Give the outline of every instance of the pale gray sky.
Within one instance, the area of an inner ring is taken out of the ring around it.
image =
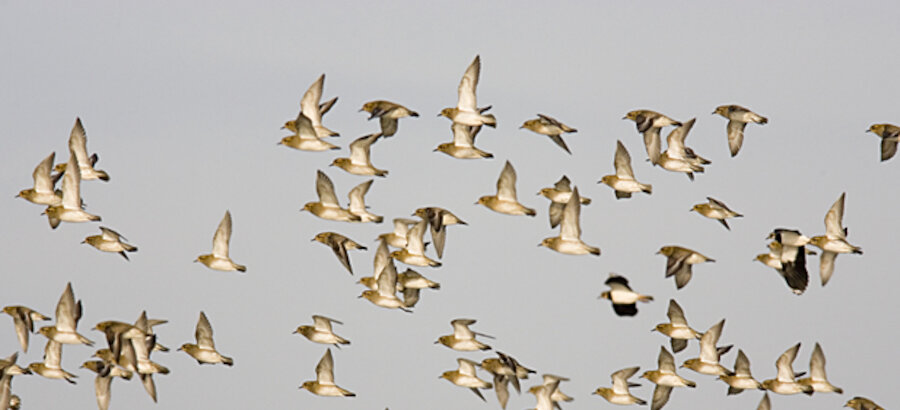
[[[499,408],[491,391],[487,403],[437,377],[463,357],[481,361],[488,354],[455,352],[432,342],[452,330],[448,321],[462,316],[479,319],[473,329],[496,336],[491,345],[539,371],[571,377],[562,389],[577,399],[565,409],[613,408],[591,392],[619,368],[637,365],[650,371],[666,338],[648,330],[665,320],[667,300],[675,296],[698,331],[727,318],[720,343],[737,346],[721,360],[731,368],[738,347],[748,354],[757,379],[774,378],[776,357],[799,340],[803,344],[794,369],[805,372],[813,345],[820,341],[828,359],[827,374],[845,395],[772,396],[774,409],[836,409],[854,395],[868,396],[887,408],[896,408],[898,280],[893,243],[900,221],[886,211],[897,208],[900,159],[879,163],[878,138],[864,132],[872,123],[900,122],[894,96],[898,94],[896,2],[677,3],[669,2],[455,2],[451,4],[282,2],[249,3],[17,2],[0,3],[0,48],[3,54],[0,106],[4,128],[0,190],[5,196],[0,256],[4,262],[3,304],[24,304],[50,316],[68,280],[85,306],[80,331],[101,343],[102,334],[88,329],[105,319],[135,320],[142,310],[171,322],[156,329],[161,342],[173,348],[191,341],[200,309],[210,317],[219,351],[236,359],[234,368],[202,366],[180,351],[153,356],[173,373],[156,377],[160,403],[153,405],[138,382],[114,381],[112,409],[241,408],[417,409]],[[413,314],[384,310],[356,297],[363,288],[353,282],[370,272],[376,236],[392,226],[324,221],[297,210],[313,199],[316,169],[329,173],[343,202],[352,186],[367,180],[328,166],[355,138],[378,129],[358,108],[372,99],[389,99],[419,112],[421,117],[401,121],[398,135],[372,146],[372,162],[391,174],[375,181],[366,200],[372,211],[391,220],[426,205],[445,206],[470,224],[450,227],[442,268],[418,270],[443,285],[439,292],[425,291]],[[11,197],[31,184],[31,170],[52,150],[64,161],[67,137],[77,115],[85,123],[89,151],[98,153],[111,182],[84,181],[81,192],[89,209],[141,248],[129,262],[78,243],[98,225],[65,223],[51,231],[40,207]],[[810,287],[802,297],[793,295],[776,272],[752,260],[766,249],[765,235],[775,227],[796,227],[808,235],[824,233],[823,216],[842,191],[848,193],[844,222],[865,256],[841,255],[829,286],[819,286],[817,257],[809,260]],[[687,143],[714,162],[695,182],[649,165],[633,123],[620,120],[628,110],[650,108],[681,120],[698,119]],[[478,145],[495,154],[494,160],[460,161],[431,150],[451,138],[448,119],[435,117],[441,108],[454,105],[460,76],[477,53],[483,58],[478,104],[491,105],[500,125],[479,134]],[[583,240],[602,249],[602,257],[561,255],[535,245],[558,233],[547,224],[547,200],[533,195],[564,173],[595,203],[582,208]],[[283,122],[296,116],[303,91],[322,73],[326,73],[324,98],[341,97],[324,124],[340,133],[341,152],[309,153],[278,146]],[[33,376],[15,378],[13,387],[26,408],[94,408],[93,374],[78,367],[93,351],[85,346],[65,346],[62,366],[80,376],[77,386]],[[345,322],[335,330],[353,343],[334,353],[337,383],[359,395],[350,399],[320,398],[296,387],[314,377],[314,367],[326,349],[290,332],[319,313]],[[675,390],[666,409],[755,408],[762,394],[754,391],[727,398],[725,383],[684,370],[699,388]],[[472,204],[492,192],[505,159],[517,168],[520,201],[538,210],[537,218],[504,216]],[[617,138],[630,150],[637,179],[654,185],[653,195],[617,201],[598,178],[610,172]],[[190,261],[209,250],[214,229],[227,208],[234,217],[231,257],[249,268],[245,275],[213,271]],[[653,253],[665,244],[683,244],[718,260],[696,268],[691,284],[679,291],[664,277],[665,259]],[[599,295],[609,271],[627,276],[635,290],[656,297],[634,318],[619,318]],[[741,103],[770,119],[766,126],[749,125],[740,155],[729,158],[723,118],[709,115],[717,105]],[[356,275],[350,277],[326,247],[309,240],[319,231],[337,231],[369,246],[371,251],[350,253]],[[517,128],[540,111],[580,130],[565,138],[574,155],[569,156],[544,137]],[[715,196],[746,216],[731,222],[732,231],[687,210],[707,196]],[[10,318],[0,318],[0,355],[19,350]],[[35,335],[20,365],[40,360],[45,338]],[[508,409],[534,407],[532,395],[512,396]],[[649,401],[653,384],[642,382],[632,393]],[[679,364],[699,351],[694,342],[675,358]]]

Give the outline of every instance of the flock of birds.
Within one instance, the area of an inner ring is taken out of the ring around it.
[[[699,357],[687,359],[681,367],[714,377],[728,385],[728,395],[748,390],[765,390],[780,394],[843,393],[826,378],[824,353],[818,342],[810,357],[809,378],[793,371],[792,364],[801,346],[798,342],[776,360],[777,377],[759,382],[751,375],[748,357],[739,348],[733,370],[719,363],[732,346],[716,346],[724,328],[724,319],[702,333],[690,328],[680,305],[673,299],[669,301],[668,322],[659,324],[653,329],[669,338],[672,352],[661,346],[657,368],[640,375],[655,385],[650,409],[658,410],[667,403],[673,388],[698,386],[677,373],[673,354],[683,351],[691,340],[699,339]],[[393,218],[393,231],[380,235],[374,258],[374,274],[357,281],[366,288],[359,296],[380,307],[411,312],[418,302],[423,289],[440,289],[440,285],[410,268],[400,273],[394,261],[417,267],[439,267],[442,263],[425,253],[430,243],[438,260],[443,257],[448,227],[467,223],[448,210],[433,206],[417,208],[410,218]],[[111,380],[116,377],[129,380],[136,374],[154,402],[157,394],[152,375],[170,373],[166,367],[149,359],[152,352],[170,350],[157,342],[154,327],[167,322],[142,315],[132,324],[118,321],[102,321],[92,329],[103,333],[108,343],[81,366],[96,373],[95,390],[100,410],[109,408]],[[54,166],[55,153],[48,155],[33,171],[34,186],[16,195],[42,207],[52,229],[63,223],[100,221],[102,217],[86,212],[79,190],[82,180],[109,180],[107,172],[97,169],[98,155],[88,155],[85,130],[78,118],[69,137],[69,161]],[[842,221],[845,198],[842,193],[825,215],[825,235],[807,237],[797,229],[775,228],[770,235],[769,252],[758,255],[757,260],[779,272],[794,293],[803,294],[809,282],[805,256],[816,253],[808,245],[820,248],[820,276],[823,287],[832,275],[837,254],[862,254],[862,249],[849,243]],[[18,352],[0,361],[0,410],[20,408],[21,399],[12,393],[12,376],[32,373],[73,383],[75,375],[61,368],[62,345],[95,343],[75,330],[83,310],[69,283],[57,303],[55,324],[37,329],[47,339],[43,361],[21,367],[16,364]],[[683,173],[692,180],[711,163],[684,144],[695,119],[683,123],[651,110],[635,110],[626,114],[642,135],[650,163],[669,171]],[[477,107],[476,92],[482,62],[477,55],[459,82],[457,106],[443,109],[439,114],[451,120],[452,142],[440,144],[435,150],[459,159],[493,158],[492,154],[475,147],[475,138],[483,126],[494,127],[498,124],[489,107]],[[554,185],[539,192],[550,201],[548,214],[551,228],[560,227],[559,235],[546,238],[539,245],[567,255],[601,255],[601,249],[581,241],[580,208],[591,203],[565,175]],[[459,357],[457,370],[445,371],[440,377],[485,399],[479,389],[494,389],[502,409],[507,407],[510,383],[520,393],[522,380],[535,373],[510,355],[497,351],[497,356],[477,361]],[[330,164],[354,175],[387,177],[388,172],[371,164],[371,145],[398,132],[398,119],[419,116],[416,112],[393,102],[379,100],[366,103],[360,109],[380,121],[380,130],[351,142],[349,158],[337,158]],[[292,132],[278,144],[305,151],[324,151],[340,149],[326,139],[339,134],[322,125],[322,117],[334,106],[337,97],[321,104],[324,74],[303,94],[300,113],[282,127]],[[301,210],[326,220],[357,223],[381,223],[385,217],[371,213],[363,200],[374,180],[365,181],[349,191],[349,206],[342,207],[330,177],[319,169],[315,183],[318,201],[306,203]],[[496,194],[479,197],[477,203],[502,214],[535,216],[538,212],[517,201],[515,167],[507,160],[498,178]],[[617,199],[629,198],[635,193],[652,194],[652,186],[636,180],[631,164],[631,157],[622,141],[617,141],[613,173],[599,180],[613,189]],[[673,244],[661,248],[658,253],[667,258],[665,277],[673,277],[678,290],[689,284],[693,265],[715,260],[696,251]],[[228,256],[233,217],[227,210],[214,234],[212,252],[194,260],[216,270],[244,272],[248,269]],[[233,365],[234,360],[217,352],[210,322],[201,310],[195,333],[196,343],[185,343],[179,348],[201,364]],[[740,152],[747,123],[766,124],[768,119],[738,105],[722,105],[713,112],[726,118],[728,143],[732,157]],[[633,291],[624,277],[613,273],[606,282],[610,289],[599,296],[610,301],[617,316],[637,315],[637,302],[650,302],[654,298]],[[335,384],[334,359],[329,347],[315,368],[316,379],[303,382],[300,388],[321,396],[356,396],[352,392]],[[453,319],[453,334],[440,336],[435,343],[463,352],[493,349],[476,337],[492,337],[471,330],[474,319]],[[612,387],[598,387],[594,393],[617,405],[645,405],[647,401],[630,394],[631,379],[641,368],[631,367],[612,372]],[[544,373],[542,382],[528,389],[536,398],[536,410],[551,410],[572,399],[559,389],[565,377]],[[341,321],[314,314],[313,325],[300,326],[294,331],[312,342],[340,347],[351,342],[335,334],[331,325]],[[2,312],[12,316],[22,351],[26,353],[36,322],[51,318],[25,306],[6,306]],[[546,136],[567,153],[571,153],[562,136],[578,130],[541,113],[520,127]],[[138,249],[113,229],[100,226],[101,234],[86,237],[84,242],[101,251],[119,254],[126,259]],[[330,247],[340,264],[352,275],[349,251],[368,248],[338,232],[321,232],[311,239]],[[743,216],[711,196],[691,209],[730,228],[726,220]],[[896,153],[900,127],[888,124],[873,124],[868,130],[880,136],[883,162]],[[854,409],[883,409],[869,399],[857,396],[845,404]],[[662,150],[661,129],[671,126],[666,149]],[[763,395],[758,409],[771,409],[768,392]],[[477,368],[492,374],[492,382],[480,379]],[[54,188],[62,178],[61,190]]]

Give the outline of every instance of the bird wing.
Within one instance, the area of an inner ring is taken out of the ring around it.
[[[680,289],[687,285],[692,276],[692,269],[690,264],[684,263],[680,269],[675,272],[675,281],[677,289]]]
[[[334,186],[330,178],[325,173],[320,170],[317,171],[316,187],[316,191],[320,201],[324,206],[335,207],[339,207],[338,200],[335,194]]]
[[[896,154],[897,150],[898,140],[896,136],[893,138],[883,138],[881,142],[881,161],[887,160],[891,158]]]
[[[453,334],[455,338],[460,340],[465,339],[475,339],[475,334],[470,330],[468,326],[477,322],[473,319],[456,319],[451,322],[454,329],[454,333]]]
[[[716,344],[721,335],[722,330],[726,319],[722,319],[722,320],[710,328],[703,335],[700,340],[700,360],[707,363],[718,363],[719,359],[719,354],[716,347]]]
[[[504,201],[517,201],[516,186],[516,174],[515,170],[509,161],[507,161],[503,169],[497,182],[497,198]]]
[[[424,235],[427,222],[425,220],[421,220],[414,225],[407,233],[407,242],[406,249],[409,253],[417,255],[424,255]]]
[[[55,156],[55,152],[53,152],[41,161],[35,169],[33,173],[34,189],[38,192],[52,193],[54,190],[54,183],[51,177],[51,172]]]
[[[296,133],[300,138],[302,140],[320,140],[310,119],[301,111],[298,115],[295,121]]]
[[[451,125],[451,130],[453,133],[453,144],[458,147],[466,147],[470,148],[474,147],[474,139],[473,128],[481,128],[479,127],[471,127],[467,125],[454,122]]]
[[[81,209],[80,186],[81,178],[81,174],[77,164],[74,152],[70,150],[70,155],[63,178],[62,185],[62,205],[68,209]]]
[[[566,175],[563,175],[560,180],[555,183],[554,188],[559,191],[562,192],[571,192],[570,181]]]
[[[76,118],[76,121],[71,131],[69,141],[69,147],[76,159],[79,168],[93,168],[92,164],[87,153],[86,144],[86,134],[81,122],[80,118]]]
[[[322,74],[308,89],[304,94],[301,100],[301,113],[307,117],[314,126],[321,123],[321,113],[319,109],[319,102],[322,96],[325,74]]]
[[[581,208],[580,197],[577,187],[575,187],[571,196],[562,213],[560,224],[560,238],[566,240],[579,240],[581,235],[580,220],[580,206]]]
[[[722,209],[729,212],[733,212],[727,206],[724,202],[718,200],[711,197],[707,197],[708,202],[709,204]]]
[[[671,323],[686,326],[688,325],[683,312],[682,308],[677,303],[674,299],[670,299],[667,315]]]
[[[615,153],[614,162],[617,177],[627,179],[634,179],[633,171],[631,167],[631,157],[620,140],[617,143],[617,148]]]
[[[496,395],[501,406],[501,408],[505,409],[510,395],[509,390],[509,384],[510,378],[504,375],[496,374],[494,376],[493,383]]]
[[[640,367],[636,366],[619,370],[615,372],[611,375],[613,386],[612,385],[613,390],[617,395],[621,395],[628,394],[629,385],[627,381],[632,376],[638,371],[639,371]]]
[[[329,348],[318,363],[316,367],[317,381],[321,384],[327,384],[334,385],[334,377],[333,373],[334,363],[330,348]]]
[[[660,385],[656,385],[653,392],[652,404],[651,405],[651,410],[658,410],[662,408],[668,401],[673,387],[664,386]]]
[[[312,316],[314,322],[314,326],[315,330],[322,331],[330,333],[333,332],[331,322],[342,324],[342,322],[326,317],[318,315]]]
[[[115,231],[109,228],[101,226],[100,229],[101,230],[103,239],[109,241],[113,241],[117,242],[121,239],[128,240]]]
[[[476,363],[468,359],[462,358],[457,359],[459,365],[458,372],[461,374],[469,376],[476,377]]]
[[[347,243],[349,239],[338,234],[333,234],[330,243],[328,243],[331,247],[335,255],[341,263],[350,273],[352,276],[352,269],[349,257],[347,250]]]
[[[56,328],[61,331],[66,332],[75,332],[78,319],[80,316],[80,307],[76,304],[73,291],[70,283],[68,283],[66,288],[59,300],[56,310]]]
[[[760,402],[757,408],[757,410],[771,410],[771,404],[770,399],[767,392],[766,392]]]
[[[229,243],[232,230],[232,220],[230,212],[227,210],[214,235],[212,254],[218,257],[228,258],[229,252]]]
[[[604,283],[614,290],[626,290],[630,291],[631,289],[628,284],[628,280],[624,277],[619,275],[614,274],[610,274],[608,278]]]
[[[731,154],[732,157],[736,156],[742,145],[746,123],[741,121],[729,120],[727,125],[728,141]]]
[[[108,410],[111,397],[111,387],[112,377],[108,375],[106,376],[102,376],[98,375],[95,379],[95,392],[98,405],[101,410]]]
[[[816,343],[816,345],[810,359],[810,375],[813,381],[826,381],[827,379],[825,368],[825,357],[822,349],[819,343]]]
[[[560,223],[566,204],[557,203],[552,201],[549,207],[549,216],[551,228],[554,228]]]
[[[652,164],[657,164],[661,153],[661,145],[660,128],[652,127],[643,133],[643,139],[648,156]]]
[[[390,252],[388,248],[387,244],[385,240],[380,240],[379,245],[375,253],[373,260],[373,275],[376,281],[380,276],[381,273],[391,259]]]
[[[213,331],[211,325],[203,311],[201,311],[198,322],[196,326],[195,335],[198,347],[205,349],[215,349],[213,337]]]
[[[351,163],[359,165],[366,165],[370,164],[370,146],[383,134],[379,133],[374,133],[358,138],[350,144],[350,159]]]
[[[747,377],[751,377],[750,368],[750,364],[749,360],[743,351],[740,348],[735,362],[734,372],[736,376]]]
[[[845,237],[844,229],[842,225],[842,219],[844,211],[845,193],[842,193],[841,195],[834,203],[827,213],[824,220],[826,231],[826,236],[830,239],[844,239]]]
[[[567,152],[567,153],[571,154],[570,150],[567,146],[565,142],[560,135],[556,134],[558,135],[548,135],[549,138],[558,146]]]
[[[834,265],[837,253],[832,252],[823,250],[820,259],[820,276],[821,282],[823,286],[828,282],[833,274],[834,270]]]
[[[377,282],[377,291],[379,295],[387,297],[396,297],[395,295],[397,287],[397,279],[398,273],[392,259],[389,259],[387,264],[378,277]]]
[[[321,116],[325,115],[334,105],[337,101],[339,97],[335,97],[318,105],[318,110]]]
[[[349,207],[350,212],[356,214],[366,213],[366,206],[364,200],[364,198],[374,180],[371,179],[358,185],[351,190],[348,195],[350,200]]]
[[[681,126],[674,128],[667,137],[667,147],[666,152],[669,158],[682,159],[686,159],[687,156],[684,143],[687,135],[690,131],[696,119],[695,118],[686,122]]]
[[[786,351],[776,360],[777,374],[776,380],[783,382],[794,382],[795,376],[792,367],[792,363],[796,357],[800,347],[800,343],[798,343]]]
[[[660,352],[658,358],[658,368],[660,371],[667,372],[675,373],[676,371],[674,360],[674,356],[665,349],[666,348],[661,346]]]
[[[458,102],[457,106],[460,110],[477,112],[476,92],[476,88],[479,80],[481,64],[479,54],[475,58],[465,71],[458,88]]]
[[[62,344],[53,340],[48,340],[45,349],[43,361],[46,367],[56,369],[60,368],[62,349]]]
[[[381,133],[386,136],[392,136],[397,132],[398,128],[398,119],[394,118],[391,118],[387,116],[380,116],[380,125]]]

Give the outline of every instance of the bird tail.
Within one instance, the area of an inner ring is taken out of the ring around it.
[[[652,185],[650,184],[642,184],[641,187],[642,191],[648,194],[652,194]]]
[[[486,125],[493,128],[496,128],[496,120],[493,114],[482,114],[484,123]]]
[[[225,365],[229,366],[233,366],[234,362],[232,358],[228,357],[222,356],[222,361]]]
[[[639,295],[639,300],[646,303],[654,300],[655,299],[651,296],[647,295]]]
[[[247,269],[245,265],[237,265],[237,263],[235,267],[238,271],[242,272],[246,272],[246,268]]]

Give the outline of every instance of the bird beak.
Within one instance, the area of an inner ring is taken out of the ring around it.
[[[524,125],[523,125],[518,128],[520,129],[524,128]]]
[[[627,120],[628,119],[626,115],[625,117],[622,117],[622,120]]]
[[[437,116],[438,117],[442,116],[442,113],[438,113]]]
[[[279,129],[287,129],[285,128],[287,127],[283,126]]]
[[[711,113],[711,115],[715,115],[717,113],[715,111]]]
[[[362,108],[358,110],[358,112],[362,112],[365,110],[363,109]]]
[[[317,239],[313,238],[309,241],[313,242],[316,241],[316,240]]]

